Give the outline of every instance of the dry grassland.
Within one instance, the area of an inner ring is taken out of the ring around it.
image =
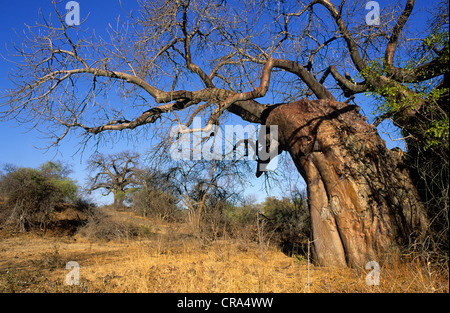
[[[222,238],[208,244],[202,243],[190,234],[188,224],[166,224],[156,221],[152,221],[126,213],[114,213],[126,219],[132,220],[148,230],[148,235],[132,239],[111,240],[107,242],[85,238],[80,235],[68,236],[25,234],[9,235],[5,233],[0,233],[0,292],[111,292],[126,293],[130,292],[183,293],[213,293],[218,292],[247,293],[262,292],[288,293],[369,292],[449,292],[448,268],[442,264],[431,264],[415,259],[402,263],[396,262],[380,267],[380,286],[367,286],[365,277],[369,271],[364,269],[337,269],[312,266],[304,257],[289,257],[274,247],[264,245],[262,250],[258,243],[241,240]],[[79,286],[69,286],[65,283],[66,275],[71,271],[65,268],[68,261],[75,261],[79,264],[80,282]]]

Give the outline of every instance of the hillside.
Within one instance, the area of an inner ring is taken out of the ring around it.
[[[369,286],[365,283],[368,270],[349,269],[341,270],[311,265],[304,256],[291,257],[284,254],[276,247],[240,238],[229,239],[226,235],[214,241],[202,241],[190,234],[189,224],[183,223],[170,223],[144,218],[129,212],[119,212],[110,208],[103,208],[103,213],[108,217],[105,223],[116,228],[115,235],[107,239],[90,238],[86,229],[75,233],[58,231],[50,231],[45,234],[28,233],[11,235],[4,231],[0,232],[0,292],[150,292],[165,293],[176,292],[272,292],[294,293],[317,292],[448,292],[448,269],[430,263],[424,266],[417,258],[405,263],[396,262],[380,267],[380,286]],[[80,285],[68,286],[65,280],[70,271],[65,265],[70,261],[79,263]],[[82,217],[67,209],[57,214],[62,224],[69,225]],[[121,225],[123,229],[139,230],[136,232],[117,231],[117,225]]]

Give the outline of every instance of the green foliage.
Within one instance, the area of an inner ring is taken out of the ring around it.
[[[247,204],[242,206],[235,206],[231,205],[226,208],[225,213],[226,215],[232,224],[240,224],[245,225],[254,224],[256,220],[258,213],[262,210],[261,206],[253,204]]]
[[[39,167],[38,171],[39,170],[41,174],[47,178],[52,179],[59,179],[66,178],[70,172],[70,169],[66,166],[64,166],[61,162],[57,161],[57,162],[48,161]]]
[[[381,77],[389,77],[390,75],[383,63],[384,59],[376,59],[369,61],[365,69],[360,74],[367,80],[369,87],[365,93],[367,97],[372,96],[377,100],[377,106],[376,113],[381,114],[389,112],[394,115],[400,112],[411,110],[415,110],[420,102],[423,95],[422,93],[416,93],[408,92],[409,85],[387,80],[381,81]]]
[[[54,210],[55,205],[66,201],[76,202],[77,198],[77,186],[73,181],[66,177],[65,173],[66,169],[59,163],[48,162],[40,167],[39,169],[10,167],[4,175],[0,179],[0,193],[6,200],[6,204],[0,217],[1,222],[9,222],[18,227],[21,231],[25,231],[30,228],[39,227],[45,229]]]
[[[50,162],[45,163],[39,167],[39,172],[54,185],[55,189],[59,191],[61,197],[60,201],[65,202],[69,201],[74,203],[77,199],[78,187],[75,181],[74,181],[68,177],[71,171],[68,166],[63,165],[60,161],[56,162],[48,161]]]
[[[57,180],[52,180],[52,182],[56,189],[60,192],[64,202],[68,201],[73,202],[77,201],[78,197],[77,193],[78,189],[78,187],[74,181],[70,179],[66,178],[65,179]]]
[[[19,168],[19,169],[4,176],[2,180],[2,188],[3,194],[7,197],[9,202],[23,201],[27,201],[37,205],[49,197],[55,197],[58,189],[44,176],[43,176],[39,170],[28,168]]]
[[[445,108],[448,104],[445,99],[449,92],[449,88],[441,86],[437,87],[443,77],[439,77],[412,83],[401,83],[389,79],[391,75],[389,68],[384,67],[384,59],[380,58],[369,61],[367,67],[360,74],[370,86],[365,95],[374,97],[378,102],[376,113],[381,115],[387,113],[394,118],[395,122],[405,132],[404,136],[411,135],[416,140],[418,145],[424,150],[435,148],[442,150],[448,150],[448,116]],[[433,49],[449,49],[448,43],[449,35],[448,31],[435,31],[423,40],[423,48],[418,51],[405,62],[397,61],[404,70],[415,69],[437,57],[429,52]],[[418,104],[421,104],[420,113],[420,121],[416,122],[402,116],[403,112],[418,110]],[[447,69],[448,63],[448,53],[441,53],[438,59],[439,63]],[[416,73],[416,75],[427,75],[424,68],[421,72]]]
[[[301,253],[310,235],[310,221],[309,212],[304,194],[299,193],[290,198],[277,199],[269,196],[263,204],[264,214],[268,221],[267,225],[270,231],[272,231],[276,234],[276,239],[285,251],[289,253]]]
[[[441,120],[431,121],[432,126],[425,130],[425,140],[426,140],[424,149],[426,150],[434,146],[438,146],[445,143],[446,149],[448,149],[449,129],[449,120],[447,119]]]
[[[448,117],[449,105],[448,70],[449,72],[449,42],[448,19],[447,15],[446,27],[434,27],[429,35],[422,41],[422,45],[410,53],[406,62],[402,59],[406,54],[398,54],[396,66],[401,67],[405,78],[412,74],[409,79],[410,83],[402,82],[389,67],[384,67],[384,59],[378,59],[371,61],[361,74],[369,86],[366,94],[374,97],[378,102],[377,113],[391,118],[396,126],[400,127],[408,149],[403,160],[410,169],[418,191],[423,200],[431,222],[429,227],[432,240],[436,246],[448,248],[448,234],[449,226],[448,217],[449,167],[448,160],[449,138],[449,121]],[[439,77],[434,74],[437,68],[441,69]]]

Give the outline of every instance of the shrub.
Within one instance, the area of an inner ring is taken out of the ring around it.
[[[62,166],[57,167],[57,163],[48,162],[39,169],[9,167],[7,173],[0,177],[0,194],[5,199],[0,216],[0,223],[5,226],[9,226],[23,232],[31,229],[38,228],[46,230],[47,226],[50,221],[56,205],[69,200],[74,200],[76,196],[77,187],[74,182],[66,177],[62,176]]]
[[[310,218],[306,200],[303,194],[299,194],[291,199],[285,198],[280,200],[269,196],[263,204],[264,208],[264,215],[267,219],[266,228],[274,233],[273,237],[282,248],[285,253],[292,254],[303,253],[307,243],[307,240],[310,236]]]
[[[227,214],[232,223],[235,224],[250,225],[248,224],[254,225],[258,214],[262,209],[259,205],[251,204],[245,204],[247,205],[239,206],[233,206],[228,209]]]
[[[230,206],[226,212],[226,214],[232,229],[233,235],[245,241],[253,241],[257,240],[257,225],[256,225],[258,214],[262,211],[262,207],[257,204],[251,204],[247,203],[241,206]]]
[[[128,222],[124,221],[118,221],[114,220],[111,216],[105,213],[101,208],[97,208],[91,207],[87,213],[88,217],[87,221],[85,225],[79,229],[78,233],[84,237],[107,241],[114,240],[130,239],[134,238],[140,234],[140,230],[139,227]]]
[[[203,237],[207,239],[215,239],[222,236],[230,230],[231,223],[229,219],[225,213],[230,205],[226,200],[214,199],[214,201],[207,201],[204,206],[199,225],[199,234]]]
[[[2,191],[7,200],[5,207],[5,214],[2,215],[8,218],[6,222],[15,226],[22,232],[38,226],[42,229],[45,229],[53,210],[54,204],[60,199],[61,194],[57,187],[48,180],[38,171],[34,169],[22,168],[14,172],[6,174],[2,180]]]
[[[139,214],[145,217],[147,216],[159,218],[163,220],[172,221],[177,220],[179,216],[180,211],[176,205],[177,201],[176,197],[169,193],[163,191],[156,188],[150,189],[146,188],[142,188],[135,191],[131,196],[131,200],[133,209]]]

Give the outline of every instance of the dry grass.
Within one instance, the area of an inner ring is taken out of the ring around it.
[[[257,243],[223,238],[207,245],[200,244],[198,240],[189,234],[189,226],[182,224],[166,224],[137,217],[127,213],[113,213],[114,220],[134,221],[147,231],[146,235],[132,240],[113,240],[108,242],[88,239],[80,236],[41,236],[30,234],[22,234],[11,236],[0,234],[0,292],[7,292],[170,292],[243,292],[284,292],[288,293],[327,292],[449,292],[448,269],[445,265],[425,264],[417,259],[404,263],[395,263],[380,269],[380,286],[367,286],[365,280],[368,270],[315,267],[302,258],[289,257],[273,247],[264,247],[263,253]],[[66,286],[65,278],[69,271],[64,266],[69,261],[77,261],[80,266],[80,286]]]

